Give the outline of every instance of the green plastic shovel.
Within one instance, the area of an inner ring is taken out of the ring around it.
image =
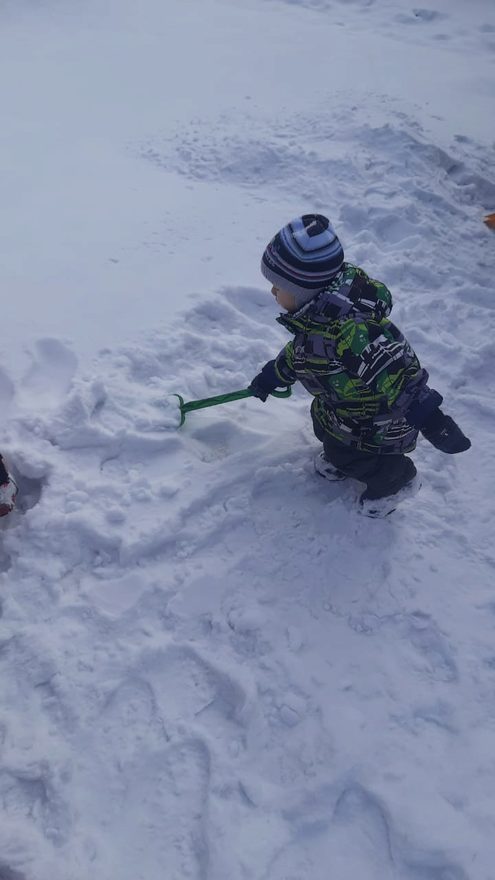
[[[253,392],[247,388],[242,390],[236,391],[204,399],[194,400],[187,402],[178,394],[173,395],[179,399],[180,414],[181,419],[178,427],[182,426],[185,421],[186,414],[195,410],[218,405],[254,396]],[[271,395],[282,398],[290,397],[292,392],[290,386],[286,390],[280,391],[272,391]]]

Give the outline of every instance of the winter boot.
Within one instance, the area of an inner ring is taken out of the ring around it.
[[[347,479],[347,475],[335,467],[332,463],[327,460],[323,451],[316,455],[314,462],[315,471],[322,476],[331,482],[338,482]]]
[[[414,497],[421,488],[421,481],[416,474],[412,479],[394,494],[377,499],[372,499],[366,498],[366,492],[362,493],[359,503],[359,513],[370,518],[383,518],[394,512],[398,505],[408,498]]]

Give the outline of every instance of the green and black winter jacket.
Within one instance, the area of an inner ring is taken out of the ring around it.
[[[277,320],[295,336],[269,365],[277,386],[291,385],[298,379],[314,398],[311,409],[316,435],[322,440],[326,433],[347,445],[362,451],[397,454],[411,451],[416,445],[418,430],[409,414],[418,410],[431,393],[427,386],[428,374],[421,366],[415,353],[403,335],[388,318],[392,308],[392,297],[386,285],[371,279],[362,269],[345,262],[342,269],[329,286],[294,314],[282,314]]]

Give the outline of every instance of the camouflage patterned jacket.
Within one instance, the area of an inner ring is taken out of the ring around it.
[[[298,379],[314,397],[311,410],[317,436],[322,440],[325,433],[354,448],[375,453],[404,453],[414,449],[419,431],[404,418],[408,410],[414,410],[429,393],[427,385],[428,375],[405,338],[388,317],[392,307],[392,297],[386,286],[370,278],[363,270],[345,262],[343,267],[332,283],[307,305],[294,314],[283,314],[277,320],[295,335],[272,363],[278,385],[291,385]]]

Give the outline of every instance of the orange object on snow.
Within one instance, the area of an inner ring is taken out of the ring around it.
[[[491,229],[495,230],[495,213],[491,213],[491,214],[486,215],[484,219],[484,223]]]

